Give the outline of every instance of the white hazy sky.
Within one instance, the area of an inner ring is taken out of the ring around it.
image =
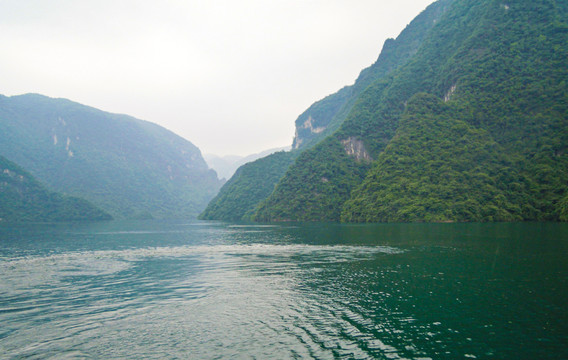
[[[127,114],[162,125],[197,145],[203,153],[244,155],[291,144],[294,132],[294,120],[312,103],[354,82],[361,70],[375,61],[386,38],[394,37],[433,0],[206,0],[201,1],[145,0],[0,0],[0,93],[7,96],[33,92],[53,97],[62,97],[110,112]]]

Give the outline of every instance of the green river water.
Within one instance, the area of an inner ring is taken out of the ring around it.
[[[0,224],[0,359],[454,359],[568,359],[568,224],[540,223],[499,224],[380,224],[374,225],[296,224],[259,225],[193,221],[102,222],[98,223],[20,225]]]

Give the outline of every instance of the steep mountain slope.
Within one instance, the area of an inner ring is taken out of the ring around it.
[[[401,221],[484,221],[507,220],[566,220],[568,172],[568,93],[566,83],[568,76],[568,22],[565,2],[550,0],[505,2],[490,0],[456,0],[434,27],[411,60],[388,76],[373,83],[362,93],[339,130],[299,157],[258,212],[255,219],[265,221],[284,220]],[[337,169],[337,158],[345,163],[341,170],[326,176],[330,169]],[[444,105],[434,101],[431,96],[437,97]]]
[[[19,222],[33,221],[37,222],[56,221],[101,220],[110,220],[111,216],[82,199],[60,195],[49,191],[44,187],[28,173],[14,163],[0,156],[0,221]]]
[[[306,149],[314,145],[322,139],[336,131],[345,119],[361,94],[369,85],[403,65],[415,54],[426,37],[429,31],[445,12],[454,0],[439,0],[429,6],[410,23],[400,34],[396,39],[387,39],[376,62],[362,71],[353,85],[347,86],[315,103],[299,116],[295,122],[296,131],[292,147],[294,149]]]
[[[231,194],[231,197],[225,196],[216,197],[202,217],[206,219],[216,219],[235,220],[235,214],[254,213],[256,208],[272,192],[249,192],[249,189],[273,189],[281,178],[274,176],[263,176],[263,169],[271,168],[270,174],[285,174],[288,168],[299,155],[338,129],[367,87],[374,82],[385,77],[396,69],[408,62],[418,49],[431,29],[454,0],[441,0],[431,5],[413,20],[396,39],[387,39],[376,62],[368,68],[363,70],[353,85],[347,86],[335,93],[315,103],[297,118],[292,154],[288,155],[289,161],[281,161],[282,157],[267,157],[265,161],[246,165],[247,169],[239,178],[225,184],[220,194]],[[304,205],[302,201],[311,201],[310,198],[294,199],[298,207],[287,206],[280,215],[284,218],[289,217],[285,213],[303,214]],[[247,210],[234,213],[228,210],[235,208],[232,196],[248,206]],[[299,183],[294,185],[290,190],[317,180],[305,178],[298,178]],[[365,169],[356,169],[357,176],[350,175],[351,181],[360,181]],[[316,211],[326,219],[330,218],[330,214],[323,208]],[[344,166],[353,167],[353,164],[347,163],[342,164],[337,163],[338,167]],[[341,158],[343,162],[350,160],[338,154],[336,160]],[[312,218],[316,213],[306,214],[301,217]],[[333,192],[334,186],[327,184],[326,188]],[[342,199],[348,196],[349,192],[342,192]],[[338,218],[339,214],[335,209],[333,219]],[[310,169],[305,169],[304,174],[311,174]],[[322,174],[318,179],[329,179]],[[346,186],[345,181],[341,180],[342,186]],[[299,162],[305,162],[300,155]],[[276,166],[285,166],[277,170]],[[276,163],[270,164],[272,158]],[[264,199],[259,196],[264,193]]]
[[[194,145],[160,126],[123,115],[112,114],[62,99],[53,99],[39,95],[30,94],[13,97],[0,97],[0,154],[17,163],[30,172],[51,190],[84,198],[117,217],[192,217],[197,215],[214,195],[221,185],[213,170],[209,170],[199,151]]]

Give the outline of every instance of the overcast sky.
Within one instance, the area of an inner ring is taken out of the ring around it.
[[[8,96],[34,92],[53,97],[62,97],[110,112],[127,114],[162,125],[197,145],[203,153],[248,155],[270,148],[290,145],[293,139],[295,118],[314,102],[354,82],[360,71],[375,61],[386,38],[397,36],[432,0],[225,0],[181,1],[155,0],[0,0],[0,94]]]

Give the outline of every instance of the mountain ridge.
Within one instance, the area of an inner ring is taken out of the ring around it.
[[[377,59],[373,64],[362,70],[353,84],[343,87],[337,92],[327,96],[313,104],[295,120],[296,129],[292,149],[309,148],[322,139],[336,131],[348,115],[363,91],[375,81],[382,78],[408,61],[415,53],[431,28],[445,12],[454,0],[440,0],[431,4],[412,20],[401,32],[396,39],[389,38],[384,43]]]

